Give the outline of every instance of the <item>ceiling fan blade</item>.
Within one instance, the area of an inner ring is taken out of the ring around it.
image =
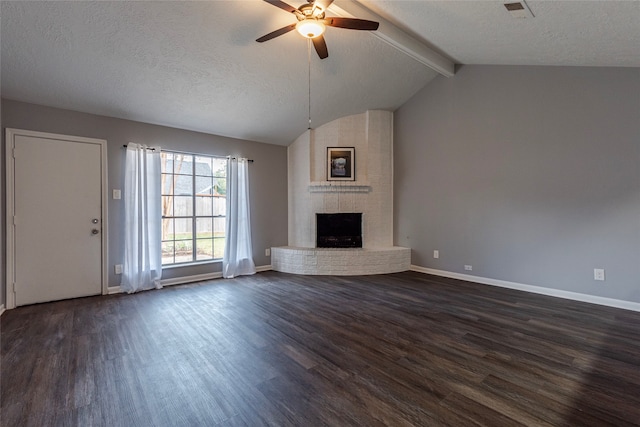
[[[290,5],[282,1],[278,0],[264,0],[264,1],[284,10],[291,13],[296,13],[294,12],[298,10],[297,9]]]
[[[326,43],[324,38],[322,35],[315,38],[311,39],[313,43],[315,49],[320,59],[324,59],[328,57],[328,51]]]
[[[348,29],[359,30],[377,30],[379,26],[378,22],[361,19],[334,17],[324,19],[324,23],[329,26]]]
[[[326,12],[327,8],[332,4],[334,0],[315,0],[314,4],[313,2],[314,13],[316,9],[320,9],[321,12]]]
[[[272,39],[279,36],[287,33],[295,29],[296,25],[295,23],[290,25],[289,25],[274,31],[263,36],[257,39],[256,40],[256,41],[261,43]]]

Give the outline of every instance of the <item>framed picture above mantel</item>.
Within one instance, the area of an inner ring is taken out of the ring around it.
[[[327,147],[327,181],[355,181],[355,147]]]

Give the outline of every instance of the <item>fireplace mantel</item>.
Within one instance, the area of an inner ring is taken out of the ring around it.
[[[366,193],[371,191],[371,186],[369,182],[357,181],[358,182],[350,181],[315,181],[310,183],[308,187],[309,191],[313,193],[326,192],[355,192]]]

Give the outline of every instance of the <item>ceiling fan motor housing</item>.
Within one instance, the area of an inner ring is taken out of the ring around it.
[[[312,3],[308,4],[303,4],[297,9],[302,13],[296,14],[297,19],[301,21],[307,19],[322,19],[325,17],[325,13],[320,7],[316,7]]]

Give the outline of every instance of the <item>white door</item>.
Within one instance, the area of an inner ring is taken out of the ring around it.
[[[13,262],[11,266],[13,271],[14,306],[101,294],[103,289],[103,212],[104,141],[28,132],[14,131],[11,137],[7,136],[7,144],[13,143],[13,179],[13,200],[13,221],[8,217],[8,223],[13,222],[12,250]]]

